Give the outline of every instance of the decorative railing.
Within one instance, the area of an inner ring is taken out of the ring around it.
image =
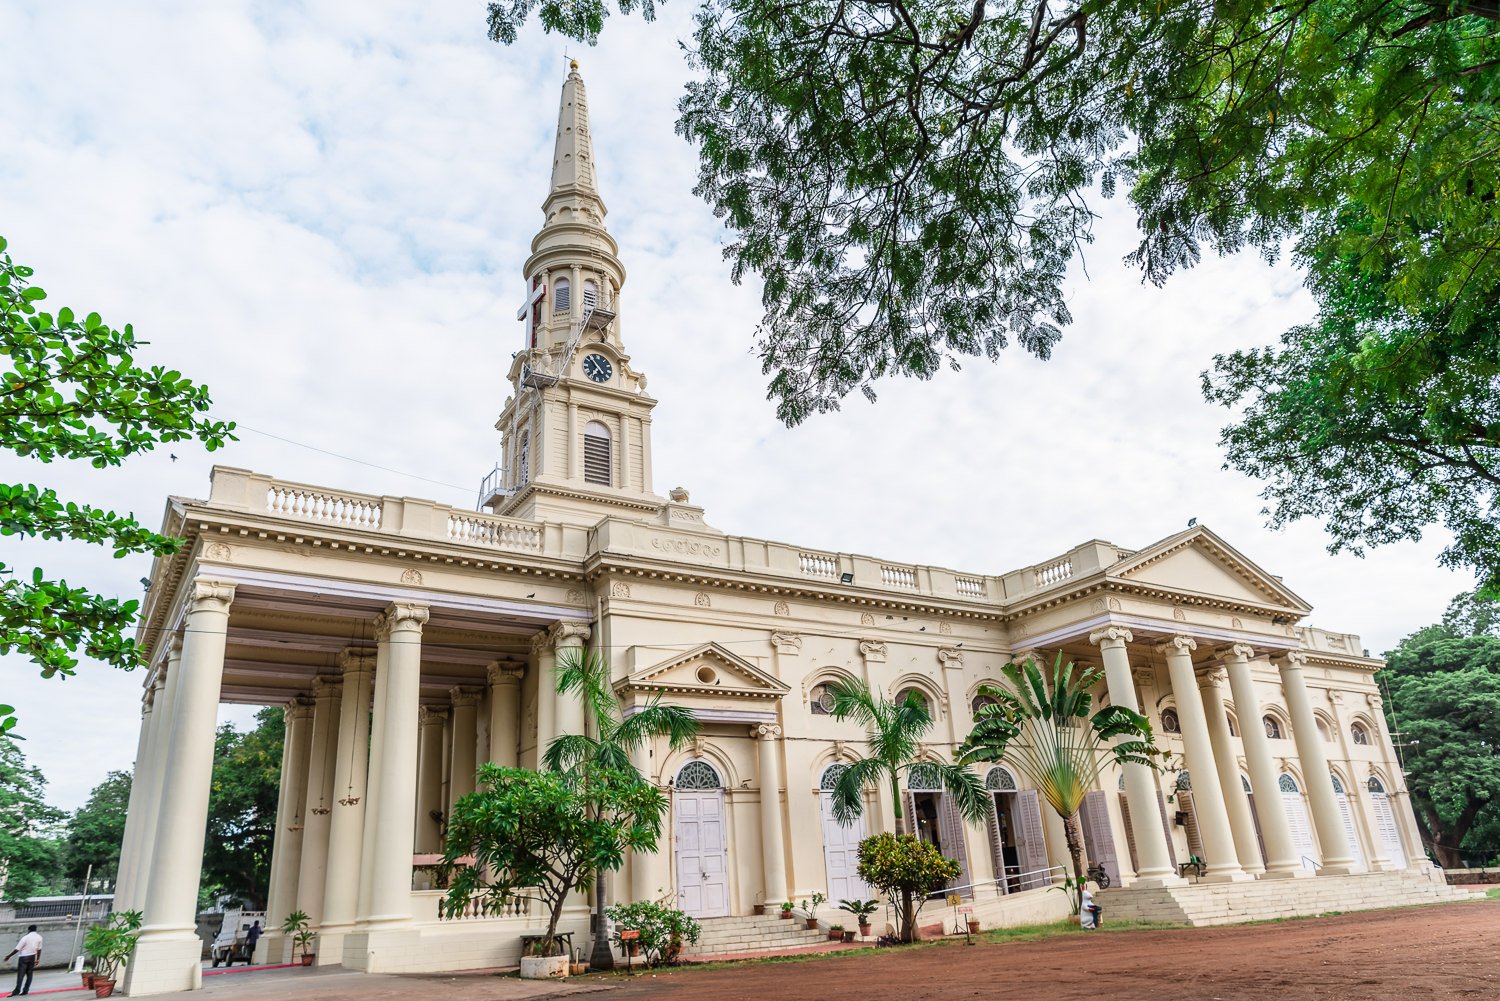
[[[882,583],[888,586],[906,589],[917,589],[917,572],[912,568],[882,564],[880,568]]]
[[[967,597],[983,598],[987,596],[987,590],[984,579],[980,578],[955,576],[955,589],[960,596]]]
[[[452,914],[444,914],[440,904],[438,912],[439,920],[448,921],[499,919],[530,916],[532,907],[533,899],[527,896],[509,896],[499,904],[487,899],[474,898],[469,900],[459,912]]]
[[[505,549],[539,552],[543,549],[543,534],[541,526],[483,515],[450,513],[447,522],[447,536],[450,540],[467,544],[482,545]]]
[[[1035,583],[1039,587],[1045,587],[1067,579],[1073,575],[1073,565],[1071,557],[1065,557],[1037,568],[1034,572]]]
[[[835,578],[839,577],[839,567],[837,558],[831,555],[815,553],[801,552],[799,556],[799,565],[801,572],[805,575],[817,577]]]
[[[345,495],[277,484],[273,484],[267,491],[266,508],[268,512],[285,517],[298,518],[323,523],[377,531],[381,526],[382,504],[378,498]]]

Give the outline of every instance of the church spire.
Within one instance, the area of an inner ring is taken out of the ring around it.
[[[575,60],[570,63],[570,70],[562,89],[549,196],[544,207],[550,222],[554,202],[568,200],[574,207],[596,217],[601,228],[606,210],[599,193],[591,133],[586,89]]]

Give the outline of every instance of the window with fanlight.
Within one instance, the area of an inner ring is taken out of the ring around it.
[[[569,279],[559,278],[553,283],[552,294],[554,312],[567,312],[571,305],[571,292]]]
[[[1368,745],[1371,743],[1368,729],[1362,724],[1357,722],[1351,725],[1351,735],[1353,743],[1357,745]]]
[[[897,705],[905,705],[910,698],[915,698],[921,706],[929,715],[933,715],[933,707],[931,701],[925,692],[913,686],[902,689],[897,695],[896,700]]]
[[[1273,739],[1282,739],[1283,733],[1280,723],[1275,717],[1267,715],[1263,719],[1263,724],[1267,737]]]
[[[971,705],[972,711],[977,715],[981,709],[992,706],[998,706],[1000,703],[998,699],[993,696],[980,694],[975,696],[972,700]]]
[[[1174,734],[1181,734],[1181,729],[1180,720],[1177,711],[1173,708],[1168,708],[1162,709],[1161,716],[1162,729],[1164,733]]]
[[[607,426],[597,421],[590,421],[585,428],[583,435],[583,456],[584,478],[586,483],[608,486],[612,484],[611,436]]]
[[[823,683],[813,687],[809,694],[809,700],[811,712],[816,715],[833,715],[835,697],[830,683]]]

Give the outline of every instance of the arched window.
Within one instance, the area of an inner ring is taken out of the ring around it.
[[[583,292],[583,306],[586,311],[595,308],[598,302],[598,287],[595,281],[589,279],[584,281]]]
[[[554,312],[566,312],[570,309],[571,301],[569,280],[565,278],[559,278],[554,282],[552,291],[553,307]]]
[[[941,791],[941,781],[939,771],[935,765],[925,762],[919,762],[909,767],[907,774],[908,789],[914,792],[919,791]]]
[[[1334,739],[1332,731],[1326,723],[1321,719],[1315,719],[1316,725],[1322,738],[1325,743],[1332,743]]]
[[[1176,789],[1180,791],[1192,791],[1190,772],[1185,769],[1178,773],[1176,780]]]
[[[832,791],[836,786],[842,776],[848,769],[847,765],[840,763],[835,763],[829,765],[823,772],[820,779],[820,789],[824,791]]]
[[[1282,773],[1278,779],[1278,786],[1282,793],[1298,793],[1299,789],[1297,783],[1290,774]]]
[[[989,706],[999,706],[999,700],[992,696],[986,695],[976,695],[971,703],[972,711],[977,715],[982,708]]]
[[[1001,766],[994,766],[987,772],[985,779],[985,788],[990,791],[1017,791],[1017,786],[1016,780],[1009,770]]]
[[[1161,717],[1162,729],[1164,733],[1181,734],[1180,720],[1176,710],[1170,707],[1162,710]]]
[[[684,764],[677,774],[675,785],[677,789],[708,790],[722,788],[722,781],[713,766],[703,760],[693,760]]]
[[[1330,773],[1330,776],[1335,794],[1338,795],[1344,795],[1345,791],[1342,783],[1336,774]]]
[[[810,708],[812,713],[816,715],[831,715],[834,707],[834,696],[829,683],[823,683],[813,687],[809,694]]]
[[[611,437],[608,429],[601,422],[591,421],[586,426],[583,433],[584,461],[584,478],[587,483],[610,486],[612,482]]]
[[[1248,795],[1252,794],[1252,787],[1247,777],[1242,774],[1241,776],[1243,791]]]
[[[923,708],[931,716],[933,711],[931,702],[926,693],[915,687],[907,687],[898,693],[896,699],[897,705],[904,705],[910,697],[915,697]]]
[[[1263,718],[1263,723],[1267,737],[1273,739],[1282,739],[1282,731],[1278,720],[1268,715]]]
[[[521,431],[518,452],[518,485],[523,485],[529,482],[529,431]]]
[[[1367,783],[1367,788],[1370,793],[1375,794],[1385,794],[1384,788],[1378,777],[1371,776]]]
[[[1357,745],[1370,745],[1370,739],[1368,730],[1360,723],[1356,722],[1351,725],[1351,735],[1353,743]]]

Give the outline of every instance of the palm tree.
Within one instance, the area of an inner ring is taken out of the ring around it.
[[[1063,821],[1073,869],[1075,901],[1081,901],[1084,865],[1078,815],[1085,796],[1108,765],[1133,763],[1159,769],[1166,752],[1156,748],[1150,723],[1146,716],[1121,706],[1106,706],[1090,715],[1093,701],[1089,690],[1105,677],[1101,669],[1064,663],[1060,652],[1047,677],[1033,660],[1007,664],[1001,669],[1012,689],[982,686],[979,693],[996,701],[975,711],[975,726],[960,748],[960,762],[966,765],[975,762],[1005,762],[1024,774]]]
[[[898,834],[904,830],[900,785],[901,776],[916,766],[937,777],[940,786],[952,796],[961,816],[971,823],[980,823],[988,816],[992,805],[979,778],[963,764],[948,764],[920,759],[922,739],[935,723],[924,700],[912,691],[896,703],[873,693],[862,681],[835,682],[828,687],[833,697],[832,715],[840,720],[851,719],[865,727],[869,756],[853,761],[840,776],[833,790],[834,819],[846,826],[863,813],[863,792],[866,787],[889,782]]]
[[[543,766],[554,771],[578,770],[586,775],[593,770],[634,775],[644,782],[632,756],[652,738],[665,737],[674,751],[688,745],[698,733],[699,723],[687,707],[661,704],[659,695],[653,696],[643,707],[626,718],[610,685],[611,673],[607,659],[597,652],[571,649],[560,655],[556,667],[556,688],[560,696],[574,695],[582,701],[587,718],[593,722],[593,734],[563,734],[552,740],[543,757]],[[601,870],[595,886],[595,937],[591,964],[600,969],[611,968],[614,960],[605,934],[606,874]]]

